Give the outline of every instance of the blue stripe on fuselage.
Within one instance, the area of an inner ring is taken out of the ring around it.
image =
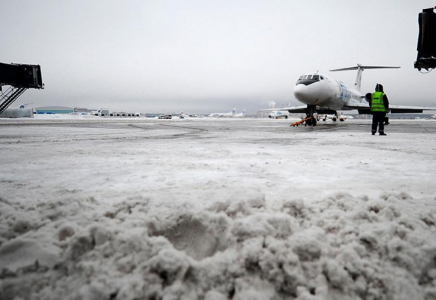
[[[352,93],[346,86],[341,83],[338,83],[340,93],[339,96],[340,99],[346,101],[351,99]]]

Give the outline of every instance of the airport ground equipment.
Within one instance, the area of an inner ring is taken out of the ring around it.
[[[312,117],[308,117],[306,118],[301,120],[293,123],[289,126],[295,127],[296,125],[297,127],[305,122],[310,120],[312,119],[314,120],[311,120],[316,122],[316,119]],[[306,124],[305,125],[306,127]]]
[[[436,68],[436,17],[435,8],[431,8],[425,9],[420,13],[418,18],[419,28],[419,32],[417,48],[418,53],[416,62],[413,67],[421,71],[421,69],[430,70]]]
[[[0,63],[0,114],[4,111],[29,88],[39,89],[43,89],[44,85],[42,79],[41,67],[39,65],[11,64]],[[3,86],[11,86],[4,91],[3,93]]]

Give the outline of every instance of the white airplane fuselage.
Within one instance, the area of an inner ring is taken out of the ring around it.
[[[209,117],[233,117],[235,115],[236,111],[235,107],[231,112],[225,113],[215,113],[209,114]]]
[[[241,118],[245,117],[245,109],[240,113],[235,113],[233,116],[233,118]]]
[[[294,89],[294,95],[298,101],[308,105],[313,105],[334,110],[347,109],[343,106],[365,102],[365,100],[361,92],[349,87],[343,83],[325,75],[315,74],[312,73],[301,76],[296,83]]]

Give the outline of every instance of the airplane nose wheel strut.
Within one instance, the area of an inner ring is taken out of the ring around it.
[[[306,119],[305,124],[307,126],[316,126],[317,124],[317,120],[314,116],[314,115],[316,112],[316,106],[314,105],[307,105],[306,115]]]
[[[304,124],[304,126],[316,126],[317,124],[317,120],[314,116],[314,115],[316,112],[316,106],[314,105],[307,105],[306,116],[306,118],[297,122],[291,124],[290,126],[294,127],[299,125]]]

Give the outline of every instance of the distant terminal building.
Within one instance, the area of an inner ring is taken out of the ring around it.
[[[75,114],[88,114],[89,110],[86,108],[81,108],[75,107],[74,109],[73,107],[74,113]]]
[[[73,108],[75,116],[76,115],[89,115],[105,117],[106,116],[110,116],[110,111],[107,109],[101,108],[97,109],[91,108],[93,109],[86,108],[82,108],[77,107]]]
[[[258,110],[256,114],[256,117],[259,118],[268,118],[270,113],[271,113],[271,110],[270,110],[264,109],[266,110]]]
[[[18,108],[14,109],[8,108],[0,114],[0,118],[33,118],[34,113],[33,110],[34,109],[22,109]]]
[[[45,107],[37,107],[36,109],[36,113],[39,114],[70,114],[74,113],[74,108],[61,106],[47,106]]]

